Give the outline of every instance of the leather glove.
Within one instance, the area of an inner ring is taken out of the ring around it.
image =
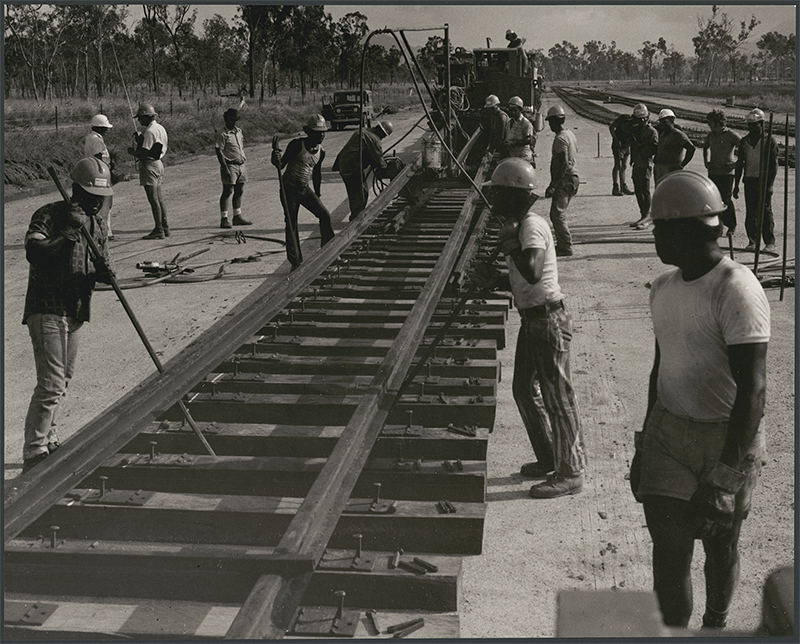
[[[497,270],[484,262],[478,262],[470,269],[469,279],[479,290],[490,291],[494,289],[499,278],[499,274]]]
[[[503,224],[498,233],[498,247],[503,256],[509,255],[517,249],[522,247],[519,241],[519,223],[513,219]]]
[[[273,149],[271,157],[271,163],[276,167],[280,168],[281,164],[281,151],[278,149]]]
[[[635,451],[634,456],[631,462],[629,476],[629,481],[632,493],[637,502],[643,502],[638,493],[641,480],[642,454],[643,432],[637,431],[634,435],[634,441]]]
[[[109,267],[104,258],[99,257],[91,260],[95,268],[95,272],[94,277],[95,281],[110,285],[112,284],[112,280],[115,276],[114,271]]]
[[[695,492],[690,501],[695,508],[699,519],[699,538],[711,538],[718,537],[730,530],[733,524],[735,505],[735,496],[748,476],[744,473],[733,469],[719,462],[705,478],[701,479]]]

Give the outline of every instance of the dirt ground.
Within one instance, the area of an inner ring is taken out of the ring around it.
[[[516,473],[532,455],[510,392],[519,315],[512,311],[507,331],[507,348],[500,353],[504,376],[499,388],[497,421],[489,446],[487,510],[483,555],[465,559],[460,613],[463,638],[555,637],[557,591],[567,589],[617,589],[621,592],[651,590],[650,544],[641,507],[632,498],[625,478],[633,452],[632,436],[642,423],[654,346],[645,284],[666,269],[656,256],[650,231],[636,232],[626,224],[638,217],[634,196],[611,197],[610,138],[606,127],[567,114],[580,146],[580,190],[569,208],[569,222],[577,244],[575,257],[559,259],[560,281],[575,322],[572,362],[589,462],[583,494],[555,500],[531,500],[526,493],[530,484]],[[256,223],[245,229],[249,242],[238,245],[231,232],[218,229],[219,180],[216,159],[208,156],[167,168],[165,194],[173,236],[163,241],[141,241],[153,225],[142,188],[135,181],[118,184],[115,195],[112,252],[120,279],[140,276],[137,261],[170,261],[175,255],[210,249],[185,265],[218,264],[198,269],[197,275],[213,275],[222,260],[260,255],[257,262],[230,264],[222,278],[197,284],[158,285],[125,292],[160,360],[166,362],[263,280],[282,280],[289,271],[282,244],[283,230],[274,168],[269,163],[269,145],[248,148],[250,178],[245,195],[244,215]],[[770,571],[794,562],[794,288],[789,288],[780,303],[777,288],[766,291],[772,308],[772,338],[769,351],[766,425],[770,455],[742,534],[742,575],[729,620],[731,630],[753,632],[760,622],[762,586]],[[73,383],[60,420],[64,439],[155,370],[113,292],[96,292]],[[28,270],[21,242],[33,210],[57,198],[53,193],[12,203],[5,207],[5,275],[5,481],[20,474],[22,423],[34,381],[29,337],[21,319]],[[323,200],[332,212],[336,231],[347,225],[347,202],[337,173],[323,173]],[[302,210],[300,230],[304,253],[310,255],[320,242],[315,219]],[[701,552],[697,554],[693,573],[696,609],[690,627],[698,628],[704,602]],[[552,133],[540,132],[537,148],[541,192],[546,187]],[[389,146],[412,126],[422,113],[410,111],[394,116],[395,135],[386,141]],[[326,135],[327,169],[353,130]],[[793,259],[795,185],[792,171],[789,186],[789,254]],[[783,172],[781,168],[773,202],[782,244]],[[746,241],[742,225],[735,242],[737,260],[752,262],[752,254],[741,251]],[[398,153],[405,156],[418,146],[419,129],[399,145]],[[688,168],[702,171],[702,157],[698,155]],[[546,215],[550,201],[542,200],[539,212]],[[548,94],[544,109],[555,102]],[[743,219],[742,198],[736,208]]]

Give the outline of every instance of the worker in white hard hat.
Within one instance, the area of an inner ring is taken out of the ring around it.
[[[509,118],[507,114],[500,108],[500,99],[495,95],[490,95],[486,98],[484,108],[481,115],[481,125],[485,134],[486,146],[485,151],[493,153],[499,150],[503,145],[505,128]]]
[[[703,158],[709,177],[717,187],[723,200],[727,207],[725,212],[720,215],[723,223],[728,228],[727,235],[731,240],[737,227],[736,215],[732,197],[738,149],[741,139],[737,133],[727,127],[727,118],[725,112],[719,109],[713,109],[707,115],[706,119],[710,129],[703,144]]]
[[[684,132],[675,124],[675,113],[670,109],[662,109],[658,117],[656,128],[659,134],[658,146],[654,161],[654,174],[656,187],[665,174],[685,168],[691,160],[695,152],[695,147]]]
[[[28,471],[60,447],[55,414],[65,395],[75,367],[82,325],[90,319],[90,300],[96,281],[111,283],[113,271],[107,245],[107,231],[105,222],[99,215],[105,198],[113,195],[110,170],[105,163],[93,156],[80,160],[72,170],[72,204],[62,200],[42,206],[33,213],[25,238],[26,259],[29,263],[29,277],[22,323],[27,326],[31,338],[36,372],[36,384],[24,423],[23,472]],[[100,252],[100,258],[94,256],[81,229],[86,229]]]
[[[640,215],[639,219],[631,223],[630,226],[642,230],[647,228],[650,224],[651,193],[650,186],[653,170],[653,159],[657,151],[659,137],[657,132],[649,122],[649,111],[644,104],[640,103],[634,107],[632,114],[633,124],[633,140],[631,144],[631,162],[632,168],[631,175]]]
[[[559,285],[555,244],[548,222],[532,210],[538,197],[535,192],[536,178],[534,169],[524,159],[510,158],[499,162],[487,186],[493,212],[504,223],[498,234],[500,251],[505,258],[508,269],[508,286],[514,295],[514,303],[522,318],[514,361],[513,394],[537,460],[521,465],[521,476],[543,481],[532,486],[529,493],[534,498],[552,498],[580,493],[583,487],[585,464],[584,439],[569,367],[569,350],[573,331],[572,318],[565,306],[563,294]],[[501,286],[488,267],[477,265],[472,279],[480,286]]]
[[[114,163],[105,142],[104,137],[113,127],[106,116],[102,114],[97,114],[92,117],[90,125],[92,131],[87,135],[84,145],[84,157],[94,157],[99,159],[105,163],[112,172],[112,178],[113,176]],[[109,240],[113,239],[110,210],[113,204],[113,195],[108,195],[105,199],[99,215],[102,218],[106,220]]]
[[[305,136],[291,140],[282,156],[279,148],[274,148],[272,154],[272,162],[279,170],[285,168],[282,182],[284,191],[286,249],[287,258],[293,270],[303,261],[298,230],[298,218],[300,205],[304,207],[318,219],[322,247],[335,237],[331,221],[331,214],[321,201],[322,167],[326,154],[322,144],[329,125],[321,114],[313,114],[303,127]]]
[[[550,170],[551,179],[544,196],[551,198],[550,218],[555,232],[557,256],[569,256],[573,255],[571,234],[566,219],[566,211],[573,196],[578,192],[579,178],[576,165],[578,151],[576,138],[573,132],[565,127],[566,113],[561,105],[554,105],[548,111],[546,119],[551,130],[555,135],[552,146]]]
[[[744,181],[745,202],[746,208],[745,227],[749,241],[747,250],[755,250],[763,237],[765,252],[776,253],[772,200],[773,186],[777,173],[778,146],[773,137],[763,140],[763,153],[766,157],[766,173],[763,177],[760,172],[761,167],[762,141],[764,134],[764,112],[757,108],[748,113],[746,120],[749,133],[740,141],[733,192],[733,197],[738,199],[740,182]],[[759,204],[762,199],[762,186],[764,204],[763,217],[760,231],[758,225],[758,216]]]
[[[334,171],[338,170],[347,190],[350,209],[350,217],[351,221],[365,209],[368,199],[368,188],[365,176],[371,171],[378,172],[387,168],[387,162],[383,157],[382,140],[390,135],[394,129],[391,122],[384,120],[372,127],[363,129],[360,143],[357,130],[351,137],[339,153],[332,167]],[[359,149],[361,149],[361,157],[359,160]]]
[[[503,138],[504,144],[504,157],[516,157],[525,159],[535,167],[534,158],[534,150],[536,142],[536,136],[533,125],[523,114],[523,100],[517,96],[513,96],[508,100],[507,109],[509,119],[505,125]]]
[[[750,509],[754,489],[765,458],[765,433],[760,423],[765,410],[767,345],[770,337],[770,308],[764,291],[751,270],[725,256],[716,243],[722,229],[719,215],[726,207],[713,181],[701,174],[681,169],[665,176],[654,191],[652,209],[656,250],[661,262],[677,267],[652,281],[650,306],[655,338],[655,353],[643,431],[637,432],[629,482],[636,498],[643,504],[647,526],[653,542],[653,583],[665,625],[686,628],[693,610],[691,574],[694,540],[701,539],[705,553],[705,607],[702,626],[713,630],[725,627],[740,568],[738,542],[742,524]]]
[[[134,134],[134,146],[128,148],[128,152],[135,157],[138,167],[140,184],[144,189],[151,209],[155,228],[142,239],[163,239],[170,236],[170,231],[167,218],[167,213],[162,190],[163,186],[164,168],[162,160],[168,149],[168,136],[164,127],[156,121],[158,115],[152,104],[141,103],[135,116],[142,133]]]
[[[220,212],[220,227],[227,230],[233,226],[252,225],[251,221],[245,219],[242,215],[242,196],[247,178],[246,155],[244,149],[243,132],[236,124],[239,117],[237,109],[229,108],[223,114],[225,128],[218,132],[215,139],[215,151],[220,167],[220,173],[223,186],[223,190],[219,200]],[[233,223],[231,224],[228,215],[228,204],[232,201],[233,211]]]

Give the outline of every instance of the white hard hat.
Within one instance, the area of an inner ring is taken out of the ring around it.
[[[763,122],[765,119],[765,114],[760,108],[756,108],[747,114],[746,119],[746,123]]]
[[[536,187],[535,172],[530,162],[518,157],[511,157],[505,159],[498,163],[493,173],[490,181],[483,183],[481,187],[502,186],[531,190]]]
[[[713,226],[719,223],[718,214],[725,211],[726,207],[715,184],[706,176],[692,171],[680,170],[668,174],[661,179],[653,194],[651,215],[653,220],[661,220],[691,218],[700,218],[706,223]]]
[[[500,102],[499,98],[495,95],[489,95],[486,99],[484,107],[491,107],[499,104]]]
[[[556,118],[565,119],[565,113],[563,109],[560,105],[554,105],[548,110],[547,114],[546,119]]]
[[[634,117],[641,118],[649,118],[649,111],[644,103],[638,103],[634,108],[632,113]]]
[[[508,106],[515,106],[521,108],[524,106],[523,102],[521,98],[517,96],[514,96],[510,98],[508,102]]]
[[[670,117],[675,118],[675,114],[674,113],[671,109],[666,108],[661,110],[658,116],[658,120],[661,120],[665,118]]]
[[[87,192],[91,194],[103,196],[113,195],[113,190],[111,186],[111,175],[110,170],[106,164],[97,158],[91,157],[87,157],[79,161],[73,169],[70,176],[74,183],[78,184]]]
[[[97,114],[92,117],[91,122],[91,127],[96,127],[113,128],[113,126],[105,115],[101,114]]]

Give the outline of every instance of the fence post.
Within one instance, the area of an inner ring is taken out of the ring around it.
[[[598,131],[597,136],[597,157],[600,158],[600,134]]]
[[[55,107],[55,128],[57,132],[58,130],[58,113],[57,104]]]

